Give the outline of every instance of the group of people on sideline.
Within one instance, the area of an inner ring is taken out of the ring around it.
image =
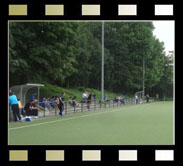
[[[9,104],[12,110],[15,122],[20,121],[22,121],[23,117],[30,116],[34,116],[34,118],[38,118],[38,111],[41,107],[49,110],[52,108],[57,109],[55,110],[59,109],[59,111],[58,116],[63,117],[64,103],[65,92],[61,93],[61,96],[53,96],[50,98],[42,97],[39,101],[31,98],[25,105],[24,108],[22,105],[20,99],[17,99],[17,97],[10,89],[9,94]],[[89,110],[90,104],[92,99],[96,99],[96,94],[92,95],[92,93],[84,92],[86,94],[83,94],[83,99],[81,100],[85,100],[86,98],[87,107]],[[76,96],[72,97],[69,97],[68,103],[72,106],[75,107],[79,107],[79,103],[77,103],[76,98]]]
[[[63,115],[62,113],[64,109],[64,102],[65,92],[63,92],[62,91],[61,96],[52,96],[50,100],[50,98],[42,97],[40,101],[39,106],[43,107],[44,108],[49,110],[49,109],[53,108],[55,109],[59,109],[59,114],[57,115],[62,117]]]
[[[22,105],[20,99],[17,99],[17,97],[10,89],[9,94],[9,106],[10,106],[13,113],[14,120],[15,122],[19,121],[22,122],[23,118],[23,117],[30,116],[35,116],[33,117],[38,118],[38,111],[37,102],[34,100],[29,101],[25,106],[24,108]]]
[[[20,121],[20,123],[23,119],[23,117],[30,116],[34,116],[35,119],[38,118],[39,106],[41,106],[47,108],[53,107],[54,109],[55,107],[59,108],[59,112],[58,116],[62,117],[63,115],[62,113],[64,109],[64,99],[65,93],[63,92],[60,97],[52,97],[52,99],[50,101],[44,97],[42,98],[40,103],[38,104],[39,101],[35,100],[32,100],[32,99],[26,103],[24,107],[22,105],[20,99],[17,99],[17,96],[14,94],[13,93],[11,89],[9,92],[9,106],[10,106],[13,113],[14,120],[15,122]]]
[[[20,121],[22,121],[22,118],[28,116],[33,116],[36,118],[38,118],[38,111],[41,107],[47,110],[51,110],[53,107],[55,110],[59,109],[59,114],[57,115],[61,117],[63,116],[64,104],[65,92],[62,92],[60,96],[53,96],[50,98],[42,97],[40,100],[40,101],[34,99],[30,99],[29,102],[26,103],[24,107],[23,107],[19,98],[18,100],[16,96],[10,89],[9,94],[9,104],[11,107],[13,113],[14,119],[15,122]],[[90,105],[93,99],[95,102],[96,98],[96,94],[88,93],[90,92],[85,91],[84,93],[83,91],[81,103],[85,103],[87,104],[87,108],[90,109]],[[76,97],[76,96],[72,97],[69,97],[68,104],[74,107],[79,107],[80,105],[81,104],[77,102]],[[127,95],[123,96],[125,97],[117,96],[114,98],[114,102],[119,102],[122,104],[126,103],[125,102],[125,99],[129,99]],[[137,95],[136,94],[135,99],[136,104],[140,103],[140,101]],[[107,96],[104,96],[104,102],[106,102],[110,101]],[[149,103],[149,94],[146,94],[146,102]]]
[[[138,95],[135,96],[135,103],[138,104],[140,103],[140,99],[139,99]],[[145,98],[146,98],[146,102],[149,103],[149,98],[150,98],[149,94],[146,94]],[[141,102],[143,102],[141,101]],[[142,100],[142,99],[141,99]]]
[[[85,91],[84,93],[83,91],[82,97],[82,101],[80,102],[85,103],[87,103],[87,108],[90,109],[91,100],[93,99],[96,100],[96,94],[88,93],[90,92]]]

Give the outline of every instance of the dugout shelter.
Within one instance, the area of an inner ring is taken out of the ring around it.
[[[37,91],[36,99],[39,101],[40,95],[40,87],[42,87],[45,85],[43,84],[39,84],[29,83],[25,83],[27,84],[18,85],[10,87],[11,91],[12,89],[13,95],[14,93],[21,102],[23,106],[24,105],[25,105],[28,99],[28,95],[27,97],[28,92],[30,92],[33,88],[34,90],[34,91],[31,92],[34,92],[35,90],[36,89],[38,89],[35,91]]]

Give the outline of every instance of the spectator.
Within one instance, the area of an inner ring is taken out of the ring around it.
[[[57,108],[57,104],[54,96],[53,95],[50,101],[50,106],[54,108]]]
[[[87,93],[83,92],[82,97],[84,100],[86,98],[86,94]]]
[[[59,97],[57,96],[56,95],[54,99],[58,107],[59,103]]]
[[[13,112],[14,120],[16,123],[17,121],[17,116],[20,122],[21,120],[21,118],[18,105],[18,101],[16,95],[13,94],[11,90],[9,92],[9,104],[11,107]]]
[[[38,118],[38,109],[37,104],[38,106],[38,100],[34,100],[33,103],[32,107],[34,116],[37,118]]]
[[[121,99],[121,96],[117,96],[119,97],[116,99],[118,99],[118,103],[120,103]]]
[[[89,93],[89,95],[87,99],[87,107],[89,110],[90,106],[92,97],[92,93]]]
[[[50,100],[50,105],[53,107],[52,103],[55,102],[54,97],[53,95]]]
[[[58,99],[59,101],[58,107],[60,111],[59,113],[59,117],[60,115],[62,118],[63,114],[62,113],[64,109],[64,100],[65,94],[64,91]]]
[[[86,90],[82,95],[82,100],[85,102],[87,102],[87,97],[88,99],[89,94]]]
[[[115,96],[114,101],[117,102],[117,96]]]
[[[96,100],[96,94],[93,94],[93,99]]]
[[[116,96],[115,101],[116,102],[120,102],[120,96]]]
[[[64,102],[65,92],[62,92],[62,95],[60,96]]]
[[[77,106],[78,108],[79,104],[78,102],[77,104],[76,97],[75,95],[73,98],[71,96],[68,101],[70,105],[74,107]]]
[[[31,111],[30,106],[32,101],[28,101],[30,102],[26,103],[24,107],[26,117],[27,116],[31,116],[32,114],[32,109]]]
[[[43,98],[42,96],[39,104],[42,108],[43,107],[45,106],[43,100],[44,100],[44,96]],[[31,98],[31,100],[32,100],[32,99]]]
[[[38,118],[38,108],[36,106],[36,102],[33,100],[29,102],[25,105],[24,109],[26,112],[26,116],[35,116],[35,118]]]
[[[120,96],[120,98],[119,99],[121,104],[125,104],[124,97]]]
[[[25,118],[25,114],[24,109],[21,103],[20,99],[18,99],[18,105],[21,116],[22,114]]]
[[[71,105],[73,105],[72,97],[69,97],[68,103]]]
[[[44,109],[45,107],[47,111],[49,108],[49,102],[47,98],[43,97]]]
[[[47,97],[42,97],[39,104],[41,106],[47,110],[50,108],[48,99],[45,98]]]
[[[108,97],[106,96],[108,95],[104,96],[104,101],[107,102],[108,102]]]
[[[52,106],[51,105],[50,100],[51,102],[50,98],[47,98],[47,103],[46,101],[47,107],[49,110],[50,110]]]
[[[60,97],[56,96],[54,98],[54,103],[55,109],[60,109],[58,108],[59,106],[59,98]]]
[[[76,98],[76,96],[75,96],[72,98],[73,106],[75,106],[79,107],[79,103],[77,103]]]
[[[149,103],[149,94],[146,94],[146,102]]]
[[[135,99],[137,105],[138,103],[138,96],[136,94]]]

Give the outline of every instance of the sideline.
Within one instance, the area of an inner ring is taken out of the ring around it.
[[[86,115],[78,116],[69,118],[56,120],[54,121],[46,122],[35,124],[29,125],[18,127],[9,128],[8,130],[11,131],[9,130],[14,130],[19,129],[31,127],[38,126],[46,124],[56,123],[57,122],[70,120],[75,119],[86,117],[96,115],[115,112],[126,110],[131,109],[131,106],[129,109],[129,107],[125,109],[120,109],[119,107],[119,110],[110,111],[106,111],[106,110],[102,112],[94,113],[93,113]],[[139,104],[141,105],[132,105],[138,107],[140,106],[140,107],[143,105]],[[149,104],[151,104],[150,102]]]

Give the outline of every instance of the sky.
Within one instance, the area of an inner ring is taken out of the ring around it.
[[[166,54],[168,54],[168,51],[174,51],[175,35],[175,26],[174,28],[175,24],[174,21],[153,21],[153,22],[155,29],[153,32],[154,36],[156,36],[156,38],[158,38],[161,42],[163,41],[164,43]]]

